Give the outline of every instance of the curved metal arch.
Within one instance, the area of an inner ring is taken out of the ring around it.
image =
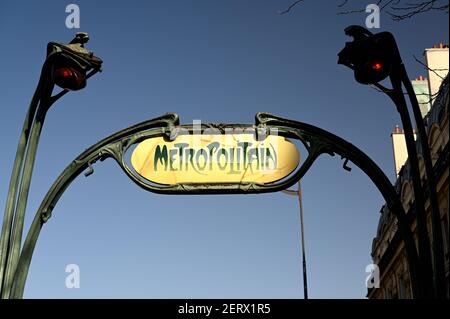
[[[26,238],[14,278],[11,294],[11,298],[22,298],[26,280],[32,257],[33,252],[43,224],[50,218],[53,210],[62,194],[76,177],[97,161],[112,157],[131,180],[141,187],[151,192],[163,194],[241,194],[274,192],[286,189],[299,181],[306,173],[318,157],[323,154],[333,155],[338,154],[351,161],[365,173],[377,187],[386,201],[387,205],[398,219],[398,226],[405,244],[414,296],[420,296],[419,278],[416,267],[418,260],[416,248],[403,207],[394,188],[382,170],[365,154],[355,146],[331,133],[317,127],[304,123],[279,117],[266,113],[257,113],[255,125],[213,125],[221,130],[227,127],[253,127],[266,132],[275,129],[283,136],[300,140],[305,146],[309,153],[306,159],[299,169],[281,182],[267,185],[253,183],[233,184],[183,184],[166,186],[152,185],[137,177],[125,162],[125,153],[132,145],[150,137],[164,136],[170,139],[170,134],[174,128],[179,127],[191,129],[191,126],[179,126],[179,119],[177,114],[169,113],[164,116],[143,122],[118,132],[93,145],[76,158],[60,175],[46,195],[37,211]],[[202,130],[210,126],[204,125]]]

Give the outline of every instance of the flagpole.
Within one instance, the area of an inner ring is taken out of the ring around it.
[[[298,181],[298,189],[296,190],[283,190],[282,192],[289,195],[293,196],[297,196],[299,204],[300,225],[301,231],[301,243],[302,265],[303,279],[304,295],[304,299],[308,299],[307,276],[307,270],[305,253],[305,249],[304,226],[303,205],[301,185],[300,181]]]

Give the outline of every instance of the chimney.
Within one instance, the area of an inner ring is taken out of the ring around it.
[[[428,68],[428,78],[429,94],[431,95],[432,101],[435,99],[438,92],[443,78],[447,77],[449,66],[449,50],[448,45],[444,45],[441,41],[438,45],[434,44],[434,47],[430,49],[425,49],[424,55],[426,64]]]
[[[396,125],[394,131],[391,135],[393,151],[395,171],[396,178],[398,178],[399,174],[401,170],[408,158],[408,154],[407,149],[405,137],[403,129]],[[414,137],[416,140],[416,135],[414,131]]]
[[[423,116],[424,118],[431,108],[430,100],[429,85],[427,78],[421,75],[420,76],[416,78],[417,79],[411,81],[417,99],[419,103],[419,107],[421,112],[422,118]]]

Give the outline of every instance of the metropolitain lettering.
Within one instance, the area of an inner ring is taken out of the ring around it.
[[[240,174],[249,169],[253,174],[254,170],[261,171],[276,170],[278,161],[275,147],[271,144],[266,145],[262,143],[257,144],[249,142],[238,142],[233,146],[224,146],[217,142],[212,142],[205,146],[196,148],[192,147],[187,143],[175,143],[172,148],[165,145],[157,145],[154,155],[153,168],[155,172],[162,171],[188,171],[193,170],[199,174],[203,174],[216,168],[229,174]]]

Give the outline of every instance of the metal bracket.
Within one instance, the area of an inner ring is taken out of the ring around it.
[[[345,170],[350,172],[352,169],[352,168],[347,165],[349,161],[348,157],[347,159],[346,157],[345,160],[343,164],[343,167]],[[343,156],[342,158],[344,159]]]
[[[94,173],[94,169],[91,162],[89,162],[88,165],[88,169],[85,171],[84,176],[87,177],[93,174]]]

